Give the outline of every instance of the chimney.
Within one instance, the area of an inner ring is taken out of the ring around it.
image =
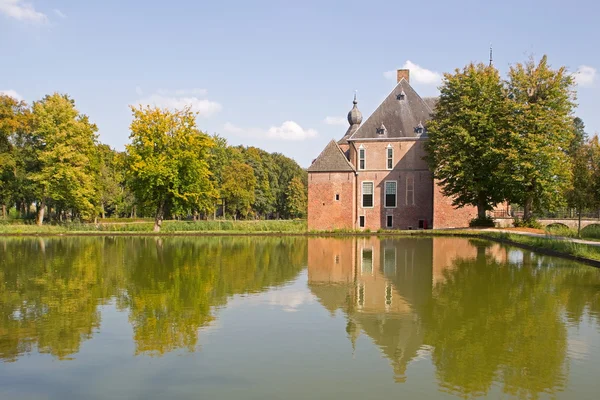
[[[397,81],[398,83],[404,78],[409,84],[409,75],[410,70],[408,69],[398,69],[397,72]]]

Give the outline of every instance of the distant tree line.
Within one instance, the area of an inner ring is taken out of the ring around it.
[[[45,221],[93,221],[98,217],[154,217],[157,231],[165,218],[214,218],[220,216],[231,218],[300,218],[306,216],[307,198],[307,172],[293,160],[278,153],[270,153],[254,147],[230,146],[222,136],[204,134],[196,126],[196,114],[187,109],[173,111],[148,107],[133,108],[130,141],[124,153],[98,142],[97,126],[76,109],[74,100],[67,95],[54,93],[30,105],[8,96],[0,95],[0,202],[2,218],[6,218],[11,208],[20,218],[29,218],[33,213],[39,226]]]
[[[439,182],[445,194],[453,197],[455,207],[477,206],[479,223],[487,219],[486,213],[503,202],[523,208],[523,224],[535,225],[534,213],[550,211],[567,205],[575,209],[580,216],[582,210],[600,206],[600,150],[597,137],[590,140],[585,133],[583,121],[573,115],[576,97],[573,75],[564,67],[552,69],[545,55],[538,63],[533,60],[511,66],[506,80],[502,80],[498,71],[493,65],[471,64],[445,75],[440,90],[441,94],[432,119],[428,125],[427,159],[435,177]]]

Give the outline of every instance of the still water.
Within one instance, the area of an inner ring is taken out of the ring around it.
[[[106,238],[0,238],[0,399],[197,399],[336,398],[364,400],[382,396],[409,398],[495,397],[596,399],[600,369],[600,269],[489,242],[455,238],[387,239],[278,238],[260,237],[160,238]]]

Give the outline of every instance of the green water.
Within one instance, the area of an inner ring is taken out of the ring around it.
[[[368,399],[384,396],[399,398],[449,398],[458,397],[595,399],[600,375],[600,269],[488,242],[456,238],[366,239],[239,237],[183,238],[106,238],[0,238],[0,399],[318,399]]]

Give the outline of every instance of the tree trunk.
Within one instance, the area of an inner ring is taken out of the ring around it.
[[[478,219],[482,221],[486,218],[486,208],[487,204],[485,195],[483,193],[479,193],[478,195],[477,210],[478,215]]]
[[[581,227],[581,208],[578,208],[578,229],[577,236],[580,237]]]
[[[101,211],[102,219],[105,219],[105,208],[103,203],[102,205],[102,209]]]
[[[160,231],[164,217],[164,201],[159,204],[159,205],[156,212],[155,219],[154,227],[153,231],[156,232],[160,232]]]
[[[524,211],[523,220],[527,221],[531,220],[532,216],[533,198],[532,196],[528,196],[525,201],[524,207]]]
[[[2,213],[3,219],[6,219],[7,217],[7,208],[5,204],[3,204],[2,207]]]
[[[38,213],[36,222],[38,226],[42,226],[44,217],[45,205],[45,200],[42,200],[39,205]]]

